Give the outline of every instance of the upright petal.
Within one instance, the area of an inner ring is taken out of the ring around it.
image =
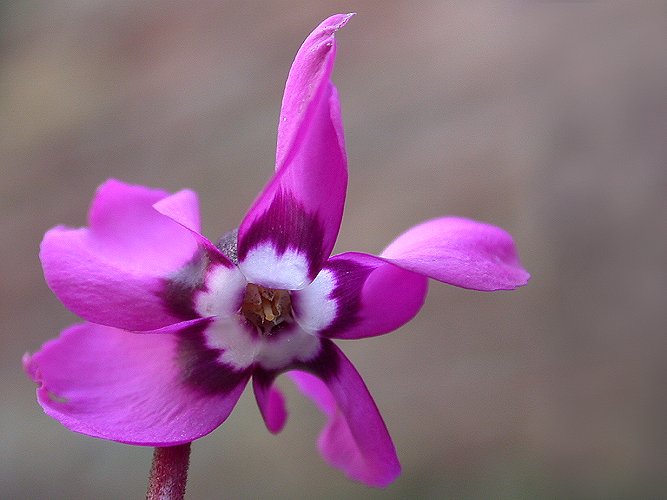
[[[511,236],[502,229],[491,225],[462,218],[445,217],[425,222],[406,231],[391,243],[382,253],[382,257],[405,269],[460,287],[483,291],[510,290],[526,284],[530,275],[520,264],[517,250]]]
[[[308,119],[309,107],[324,82],[329,80],[335,55],[335,32],[342,28],[354,14],[334,14],[322,22],[306,39],[300,48],[290,69],[282,102],[278,130],[276,158],[276,169],[280,169],[285,163],[286,157],[292,152],[293,146],[299,135],[304,133],[306,129],[302,124]]]
[[[374,336],[393,331],[412,319],[423,305],[427,290],[427,278],[371,255],[350,252],[331,257],[316,278],[309,286],[292,294],[292,302],[296,319],[302,328],[312,334],[323,337],[353,339]]]
[[[228,417],[247,383],[249,371],[237,371],[219,364],[212,370],[208,359],[191,346],[197,343],[198,332],[202,325],[191,326],[185,332],[144,335],[88,323],[67,328],[59,338],[46,343],[39,352],[24,357],[24,368],[39,385],[37,390],[38,400],[45,412],[71,430],[95,437],[137,445],[166,446],[189,442],[210,433]]]
[[[110,179],[98,189],[89,213],[89,228],[76,229],[57,227],[47,232],[41,246],[40,256],[48,285],[67,307],[89,321],[113,326],[139,330],[155,329],[186,319],[173,313],[164,300],[164,279],[182,268],[198,253],[199,244],[190,231],[153,209],[152,204],[169,197],[169,193],[140,186],[132,186]],[[190,197],[181,204],[181,210],[192,224],[198,224],[198,210],[196,197]]]
[[[351,15],[338,15],[325,20],[305,41],[295,59],[287,81],[279,124],[276,167],[277,172],[256,200],[240,225],[238,239],[239,265],[250,282],[273,288],[301,289],[314,279],[333,248],[341,222],[347,183],[347,167],[340,107],[336,90],[330,80],[336,50],[334,33],[344,25]]]
[[[318,440],[318,447],[325,460],[331,465],[342,470],[350,478],[374,487],[385,487],[395,480],[400,473],[400,466],[394,446],[377,408],[362,379],[349,361],[333,343],[327,340],[327,347],[320,359],[301,368],[311,373],[290,372],[290,376],[304,394],[314,400],[319,409],[326,415],[328,420]]]

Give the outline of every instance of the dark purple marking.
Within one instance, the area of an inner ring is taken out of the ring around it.
[[[321,339],[320,351],[316,357],[306,362],[298,361],[293,362],[289,368],[283,371],[295,370],[299,370],[308,372],[316,376],[326,383],[330,379],[338,376],[340,362],[337,348],[331,340],[325,339]]]
[[[229,267],[229,263],[224,256],[200,246],[188,263],[175,273],[163,280],[163,287],[159,295],[163,300],[169,313],[182,320],[188,320],[200,317],[196,310],[194,299],[196,292],[207,290],[206,277],[211,267],[218,265]]]
[[[268,389],[273,383],[277,376],[283,373],[294,370],[304,371],[312,374],[316,376],[326,383],[330,379],[336,377],[339,371],[340,360],[337,349],[332,341],[327,339],[321,339],[320,351],[316,357],[306,362],[295,360],[287,366],[278,370],[267,370],[259,365],[255,365],[253,373],[253,379],[263,388]]]
[[[216,394],[229,392],[245,379],[249,379],[252,367],[240,371],[219,361],[220,356],[224,350],[207,347],[205,339],[205,330],[212,323],[210,321],[192,325],[179,333],[177,350],[178,362],[181,369],[181,374],[184,384],[208,394]]]
[[[327,298],[335,301],[337,305],[335,317],[331,324],[317,334],[321,337],[332,337],[357,325],[361,319],[359,315],[362,306],[361,297],[364,285],[369,276],[377,267],[367,266],[351,260],[335,259],[327,262],[323,268],[332,272],[335,278],[335,285]],[[298,294],[293,294],[293,306],[298,312]]]
[[[332,341],[327,339],[322,339],[319,352],[315,358],[306,362],[298,361],[294,361],[287,366],[277,370],[268,370],[259,365],[254,365],[253,376],[253,385],[260,410],[264,413],[266,404],[268,404],[269,392],[277,377],[282,373],[294,370],[307,372],[317,377],[328,385],[331,380],[338,377],[341,359],[338,349]],[[270,431],[274,433],[278,432],[282,429],[282,425],[278,428],[271,428],[267,421]],[[260,404],[260,399],[264,400],[265,404]],[[259,395],[260,391],[264,396],[260,398]]]
[[[308,213],[302,204],[290,194],[279,190],[275,195],[267,210],[253,221],[248,229],[238,243],[238,257],[241,261],[245,259],[249,251],[263,243],[271,242],[278,256],[283,255],[289,247],[307,257],[309,278],[313,280],[321,268],[323,261],[329,256],[324,253],[324,230],[316,214]]]
[[[284,371],[268,370],[256,365],[253,371],[252,378],[253,376],[253,383],[258,385],[262,389],[267,392],[273,384],[278,375]]]
[[[169,277],[163,280],[163,288],[160,294],[169,312],[175,316],[183,320],[196,319],[199,315],[196,311],[194,301],[195,292],[206,290],[206,284],[205,282],[206,272],[210,264],[210,260],[207,253],[203,248],[199,248],[190,261],[181,269]]]

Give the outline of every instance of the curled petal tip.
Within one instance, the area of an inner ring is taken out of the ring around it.
[[[335,31],[345,26],[351,17],[357,14],[353,12],[352,13],[342,14],[337,14],[330,17],[321,23],[321,27],[331,27]]]
[[[346,25],[350,18],[354,16],[357,13],[349,13],[347,14],[336,14],[322,21],[318,27],[311,33],[310,37],[317,36],[333,37],[335,33]]]
[[[343,15],[343,18],[340,24],[339,23],[339,27],[342,27],[347,23],[349,19],[356,15],[356,12],[352,12]]]

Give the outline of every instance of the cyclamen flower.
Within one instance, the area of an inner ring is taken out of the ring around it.
[[[374,486],[386,486],[398,476],[400,467],[393,444],[377,408],[358,373],[332,339],[357,339],[389,333],[409,321],[423,305],[429,278],[465,288],[484,290],[512,289],[525,284],[530,275],[521,267],[512,238],[502,229],[465,219],[448,217],[432,220],[411,228],[391,243],[380,256],[351,252],[330,257],[341,222],[347,182],[347,169],[338,96],[330,80],[335,54],[334,33],[345,25],[351,15],[335,15],[318,26],[304,42],[289,72],[279,122],[275,173],[236,230],[225,235],[216,245],[201,235],[197,195],[188,189],[173,193],[109,180],[97,190],[85,228],[56,227],[45,234],[40,254],[47,283],[63,303],[88,322],[70,327],[35,354],[24,359],[26,370],[39,385],[37,397],[45,412],[71,430],[99,438],[138,445],[167,446],[190,442],[209,433],[225,421],[250,378],[261,414],[270,432],[280,432],[286,420],[285,400],[273,383],[278,375],[289,371],[300,390],[315,401],[329,419],[318,441],[323,458],[355,480]]]

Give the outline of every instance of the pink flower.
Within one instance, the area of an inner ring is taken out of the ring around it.
[[[289,371],[300,390],[313,399],[329,419],[318,443],[324,458],[352,478],[373,486],[386,486],[398,476],[400,467],[391,438],[362,378],[332,340],[364,338],[391,332],[410,320],[424,303],[428,278],[475,290],[513,289],[526,283],[529,276],[519,263],[513,240],[503,229],[461,218],[438,218],[413,227],[394,240],[380,256],[352,252],[330,256],[340,227],[347,182],[347,166],[337,91],[330,80],[336,50],[334,33],[345,25],[351,15],[336,15],[322,22],[305,41],[297,55],[287,81],[279,123],[275,174],[251,207],[237,231],[228,232],[216,245],[201,235],[197,195],[189,189],[174,193],[109,180],[98,189],[89,212],[89,228],[55,227],[45,235],[40,254],[47,283],[66,306],[88,322],[71,327],[24,361],[27,373],[38,383],[37,397],[45,412],[73,431],[100,438],[138,445],[166,446],[189,442],[208,434],[225,421],[251,377],[258,406],[270,432],[280,432],[287,418],[282,394],[273,385],[276,376]]]

